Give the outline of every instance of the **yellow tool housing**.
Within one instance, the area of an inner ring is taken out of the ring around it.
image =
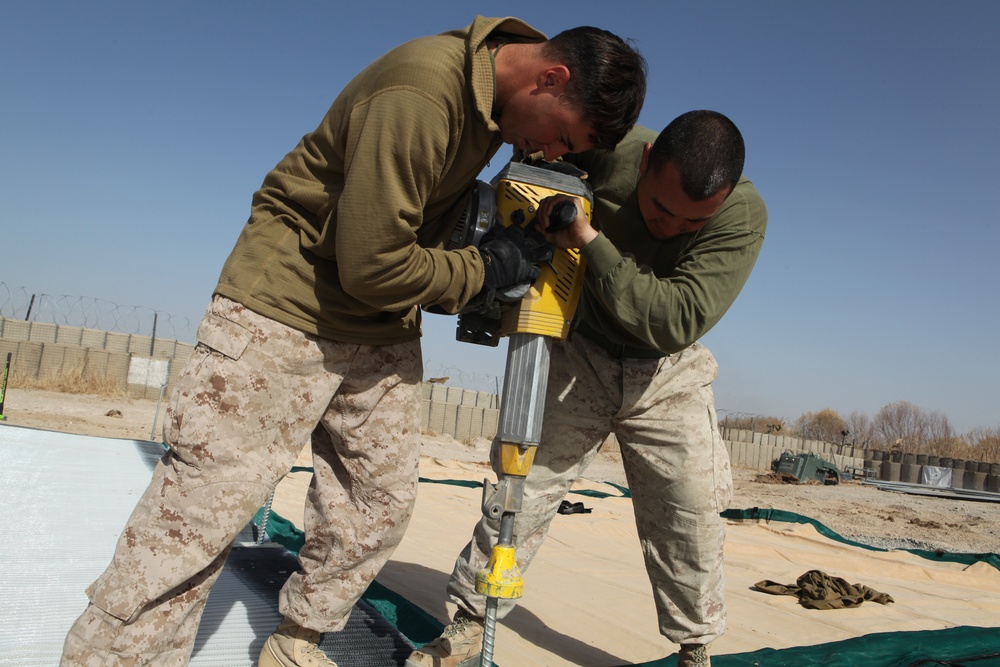
[[[501,336],[519,333],[542,335],[557,340],[563,340],[567,337],[582,291],[585,266],[578,250],[556,248],[550,265],[542,265],[540,276],[517,306],[505,312],[501,321]],[[523,227],[534,224],[538,203],[544,198],[557,194],[564,194],[582,198],[585,216],[590,219],[593,202],[591,192],[580,178],[549,169],[525,164],[511,162],[491,182],[495,193],[498,222],[506,226],[517,224]]]

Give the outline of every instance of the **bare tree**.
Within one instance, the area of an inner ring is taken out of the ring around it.
[[[899,449],[904,452],[928,451],[930,443],[935,443],[937,449],[946,444],[958,441],[946,416],[939,411],[927,411],[907,401],[901,401],[884,406],[874,418],[873,425],[875,434],[887,447]]]
[[[854,444],[867,448],[872,447],[875,437],[875,432],[872,420],[867,413],[852,411],[845,421],[847,429],[849,432],[849,440]]]
[[[782,418],[743,412],[731,412],[720,410],[719,413],[724,413],[719,420],[719,427],[737,430],[746,430],[764,433],[774,433],[781,432],[784,427],[784,422]]]
[[[969,444],[971,450],[976,453],[972,458],[981,461],[1000,464],[1000,426],[991,428],[979,427],[964,436],[964,438]]]
[[[958,435],[943,412],[926,410],[906,401],[901,401],[884,406],[873,419],[863,412],[854,411],[845,419],[830,408],[802,414],[795,422],[789,425],[781,418],[750,413],[720,410],[719,425],[724,428],[750,430],[762,433],[786,432],[790,435],[840,444],[850,444],[868,449],[894,450],[906,453],[920,453],[1000,464],[1000,426],[991,428],[980,427],[964,435]]]
[[[829,408],[825,408],[817,412],[807,412],[800,416],[796,421],[793,428],[796,434],[805,439],[819,440],[834,443],[842,443],[846,435],[847,425],[843,418],[835,411]]]

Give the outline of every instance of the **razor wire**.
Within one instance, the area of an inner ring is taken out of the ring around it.
[[[471,390],[498,395],[502,393],[504,377],[493,374],[472,372],[450,365],[439,362],[425,361],[424,366],[424,381],[432,383],[445,384]]]
[[[32,291],[25,287],[15,287],[0,281],[0,317],[19,321],[42,322],[129,334],[149,335],[156,338],[193,342],[196,336],[197,323],[186,317],[176,316],[144,306],[118,304],[105,299],[75,295],[51,295]],[[426,362],[424,369],[424,380],[499,395],[503,386],[503,377],[488,373],[472,372],[444,363]]]
[[[765,415],[749,412],[727,410],[723,408],[716,408],[716,411],[719,416],[719,425],[725,428],[740,429],[746,429],[754,431],[761,426],[770,427],[767,432],[776,431],[780,431],[784,424],[780,422],[780,419],[778,424],[766,423],[770,420],[774,420],[776,418]]]
[[[125,305],[94,297],[67,295],[52,295],[32,292],[25,287],[12,287],[0,281],[0,316],[8,319],[35,322],[42,322],[122,333],[148,335],[154,338],[191,342],[195,339],[196,324],[186,317],[174,315],[143,306]]]

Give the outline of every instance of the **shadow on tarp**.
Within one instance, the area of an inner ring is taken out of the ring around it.
[[[871,634],[837,642],[780,649],[763,649],[749,653],[712,656],[712,663],[717,667],[910,667],[941,665],[953,667],[1000,667],[1000,633],[996,628],[964,626],[939,630]],[[417,647],[421,646],[439,635],[443,627],[435,618],[374,581],[362,599],[374,607]],[[751,508],[722,512],[723,518],[738,521],[786,522],[812,525],[818,532],[829,539],[873,551],[885,550],[846,539],[819,522],[804,516],[782,510]],[[294,551],[302,545],[302,532],[280,516],[271,513],[267,528],[269,538]],[[983,561],[1000,570],[1000,557],[996,554],[964,554],[909,549],[903,550],[926,559],[953,562],[968,565]],[[631,496],[627,488],[611,484],[620,493],[614,494],[591,490],[571,491],[576,494],[598,498]],[[624,667],[673,667],[677,661],[676,654],[665,658]],[[482,483],[463,480],[435,480],[420,478],[420,483],[438,483],[472,488],[481,487]]]

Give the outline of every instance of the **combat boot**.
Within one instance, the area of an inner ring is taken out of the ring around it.
[[[710,667],[710,660],[707,645],[682,644],[678,656],[677,667]]]
[[[336,663],[329,659],[319,647],[321,640],[321,633],[305,628],[290,620],[285,618],[266,641],[258,659],[258,667],[337,667]]]
[[[447,626],[439,637],[411,654],[403,667],[479,667],[484,629],[482,620],[468,615],[463,610],[456,613],[454,622]]]

